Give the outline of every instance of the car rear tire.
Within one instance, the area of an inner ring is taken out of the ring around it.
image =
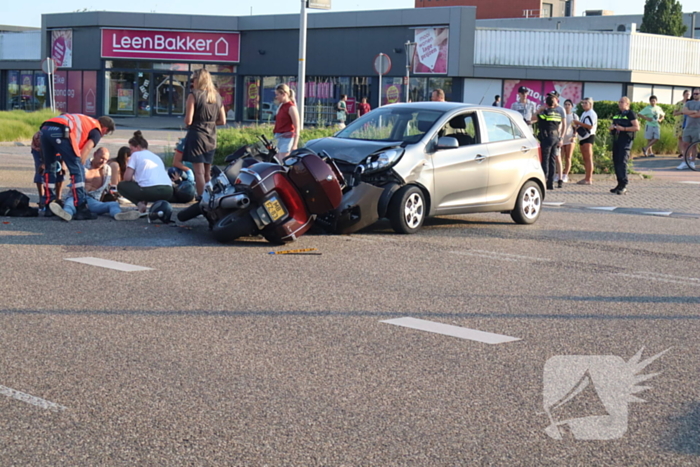
[[[542,207],[542,192],[540,187],[535,181],[529,181],[524,184],[519,193],[515,207],[511,214],[512,219],[519,224],[533,224],[539,217]]]
[[[243,211],[236,211],[222,218],[214,224],[212,231],[214,238],[221,243],[227,243],[235,240],[241,237],[251,235],[257,228],[249,210]]]
[[[402,234],[412,234],[416,232],[421,228],[426,216],[426,210],[427,204],[422,190],[416,186],[412,185],[408,185],[399,189],[393,196],[389,204],[387,212],[392,227],[395,232]]]

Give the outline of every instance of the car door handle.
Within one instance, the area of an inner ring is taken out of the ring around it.
[[[475,158],[476,161],[481,161],[487,158],[486,157],[486,156],[481,154],[477,154]]]
[[[522,146],[521,148],[521,152],[525,153],[531,150],[532,149],[526,146]]]

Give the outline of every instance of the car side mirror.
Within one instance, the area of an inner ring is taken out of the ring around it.
[[[454,149],[459,147],[459,143],[457,139],[453,137],[449,136],[445,136],[438,138],[437,144],[435,148],[438,150],[449,149]]]

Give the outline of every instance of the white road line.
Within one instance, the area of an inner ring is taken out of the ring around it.
[[[676,276],[646,272],[635,272],[630,274],[622,273],[618,273],[615,275],[637,279],[648,280],[669,283],[688,285],[695,285],[700,283],[700,279],[696,278]]]
[[[644,214],[658,216],[669,216],[673,213],[671,212],[644,212]]]
[[[683,276],[676,276],[667,274],[659,273],[644,271],[637,271],[633,273],[640,275],[644,277],[650,277],[648,278],[656,277],[666,279],[680,280],[684,281],[695,282],[700,282],[700,278],[687,277]]]
[[[616,207],[587,207],[587,209],[595,210],[612,211],[613,211],[618,208]]]
[[[45,409],[56,411],[66,410],[66,407],[60,405],[16,390],[0,385],[0,394]]]
[[[407,317],[382,321],[381,322],[419,330],[461,338],[489,344],[497,344],[521,340],[522,339],[467,328]]]
[[[543,202],[542,204],[545,206],[561,206],[565,204],[565,202]]]
[[[700,184],[700,181],[682,181],[678,183],[691,184]]]
[[[452,254],[468,256],[474,256],[506,261],[549,261],[548,259],[542,258],[511,254],[485,250],[473,250],[454,250],[447,252]]]
[[[111,269],[127,272],[141,271],[148,270],[152,270],[152,268],[144,267],[99,258],[91,257],[86,257],[82,258],[66,258],[65,260]]]

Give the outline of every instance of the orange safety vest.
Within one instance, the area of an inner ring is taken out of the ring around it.
[[[70,129],[70,138],[72,146],[77,156],[81,158],[81,151],[87,142],[89,133],[94,129],[97,129],[101,131],[101,126],[98,120],[82,114],[70,114],[66,113],[46,121],[60,124],[66,126]]]

